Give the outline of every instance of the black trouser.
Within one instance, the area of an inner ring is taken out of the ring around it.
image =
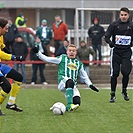
[[[101,48],[101,44],[92,44],[93,50],[94,50],[96,55],[94,59],[95,60],[99,60],[97,59],[102,60]],[[97,56],[97,52],[98,50],[98,54]]]
[[[129,75],[132,69],[131,57],[132,53],[131,48],[125,49],[120,49],[115,48],[111,49],[111,61],[110,68],[111,84],[111,92],[115,92],[116,91],[117,79],[117,78],[119,75],[120,70],[122,75],[123,75],[122,80],[122,88],[123,90],[121,91],[126,91],[127,85],[128,87]]]
[[[37,78],[37,71],[39,67],[40,76],[41,80],[41,83],[46,82],[45,75],[44,77],[44,72],[45,64],[33,64],[32,67],[33,71],[32,78],[32,82],[36,82]]]

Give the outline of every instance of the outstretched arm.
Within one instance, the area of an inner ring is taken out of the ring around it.
[[[84,81],[87,85],[89,87],[91,84],[92,86],[92,83],[90,79],[89,80],[88,76],[83,67],[81,67],[80,72],[80,76]]]
[[[59,64],[61,60],[61,58],[53,57],[49,57],[43,54],[39,51],[37,54],[38,57],[43,61],[56,64]]]
[[[80,70],[80,76],[84,81],[87,85],[88,87],[94,91],[99,92],[98,88],[94,86],[88,76],[83,67],[83,65]]]

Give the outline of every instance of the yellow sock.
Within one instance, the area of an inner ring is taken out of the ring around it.
[[[7,93],[2,90],[0,92],[0,106],[6,98],[8,94],[9,93]]]
[[[8,102],[8,104],[14,104],[19,90],[20,90],[20,86],[22,83],[23,82],[14,81],[14,84],[13,82],[12,86],[9,99]]]

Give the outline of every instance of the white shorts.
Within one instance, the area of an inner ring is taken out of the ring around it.
[[[66,82],[69,78],[66,80],[64,80],[64,79],[60,81],[59,86],[58,84],[58,89],[65,94],[66,92],[65,84]],[[76,86],[75,85],[73,90],[74,92],[73,98],[75,96],[79,96],[80,98],[80,93]]]

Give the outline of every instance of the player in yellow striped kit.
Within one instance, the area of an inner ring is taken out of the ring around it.
[[[16,60],[14,59],[21,61],[22,57],[21,56],[17,57],[14,54],[13,56],[9,50],[8,50],[3,42],[3,36],[7,31],[8,33],[8,23],[6,19],[0,17],[0,86],[2,89],[0,91],[0,116],[4,115],[1,110],[1,106],[3,102],[6,98],[10,91],[10,96],[7,104],[6,107],[8,109],[14,110],[19,112],[23,111],[22,109],[17,106],[15,102],[16,98],[17,95],[20,88],[20,86],[22,83],[22,79],[23,79],[22,75],[15,70],[9,66],[1,63],[1,60]],[[11,78],[14,80],[14,84],[13,82],[12,86],[6,78]]]

